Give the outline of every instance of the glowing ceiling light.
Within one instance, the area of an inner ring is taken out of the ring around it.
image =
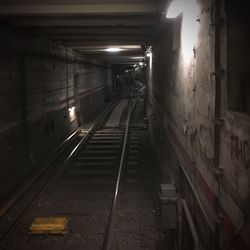
[[[112,47],[105,50],[108,52],[112,52],[112,53],[116,52],[120,52],[122,49],[116,47]]]
[[[183,59],[184,63],[189,63],[191,59],[193,56],[193,51],[197,40],[199,28],[199,24],[196,20],[199,13],[199,10],[197,0],[175,0],[170,4],[166,17],[169,18],[174,18],[178,17],[182,12],[183,16],[182,24],[181,37],[181,44]]]
[[[169,18],[177,18],[184,10],[184,4],[182,0],[174,0],[170,5],[168,9],[166,17]]]

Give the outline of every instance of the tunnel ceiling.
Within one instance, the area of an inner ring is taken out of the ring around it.
[[[112,64],[131,64],[143,60],[143,58],[146,46],[153,44],[157,36],[157,28],[162,16],[162,5],[167,1],[161,0],[67,0],[41,0],[37,1],[31,0],[25,0],[20,2],[19,0],[2,0],[0,4],[0,15],[2,19],[7,20],[12,27],[28,30],[48,37],[52,40],[69,47],[100,58]],[[118,53],[109,53],[105,50],[110,47],[118,47],[122,50]]]

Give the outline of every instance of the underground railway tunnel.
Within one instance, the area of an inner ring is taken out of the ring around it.
[[[249,16],[245,1],[222,0],[36,0],[0,0],[0,182],[0,250],[58,249],[149,250],[202,250],[250,249],[250,171],[250,94],[249,71]]]

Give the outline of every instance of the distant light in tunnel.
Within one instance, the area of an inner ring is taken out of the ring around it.
[[[193,53],[195,45],[197,40],[199,28],[199,23],[197,22],[197,18],[199,14],[199,9],[198,5],[197,0],[174,0],[169,7],[166,17],[169,18],[174,18],[178,17],[182,12],[183,14],[182,24],[181,37],[181,44],[183,59],[184,63],[189,63],[193,56]]]
[[[148,52],[146,52],[146,57],[151,57],[152,56],[152,52],[150,51]]]
[[[74,112],[75,111],[75,107],[74,106],[70,108],[69,107],[69,112]]]
[[[121,52],[119,51],[123,50],[117,47],[112,47],[105,50],[108,52],[114,53],[117,52]]]
[[[67,110],[69,110],[69,114],[70,118],[71,119],[75,117],[75,107],[73,107],[75,106],[71,107]]]

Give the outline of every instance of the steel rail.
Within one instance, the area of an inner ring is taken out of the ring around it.
[[[35,176],[33,175],[31,179],[27,182],[20,188],[19,188],[15,191],[13,191],[11,197],[9,198],[5,198],[3,202],[1,202],[0,211],[0,218],[4,216],[9,210],[12,206],[14,206],[17,201],[21,198],[22,198],[25,192],[35,183],[43,174],[53,162],[58,155],[59,152],[66,144],[68,142],[77,134],[79,133],[81,129],[77,129],[59,145],[53,153],[49,156],[45,165],[42,169],[37,172]]]
[[[185,168],[182,164],[180,164],[180,168],[181,170],[184,174],[184,176],[186,179],[196,200],[201,210],[202,214],[204,217],[210,229],[214,234],[215,230],[215,229],[212,222],[211,222],[207,213],[203,205],[195,188]],[[215,218],[214,219],[215,221]]]
[[[197,231],[195,227],[194,222],[190,213],[186,200],[182,199],[181,202],[181,216],[185,216],[186,217],[187,225],[189,228],[193,241],[193,245],[190,249],[192,248],[192,250],[201,250],[200,241],[198,236]],[[183,219],[182,217],[180,224],[180,234],[179,245],[179,249],[182,249],[183,244],[182,243],[182,236],[184,235],[182,230],[184,230]]]
[[[1,218],[15,205],[18,200],[22,198],[26,191],[30,189],[50,166],[51,166],[60,152],[60,151],[66,144],[68,142],[75,136],[79,133],[81,132],[82,128],[78,128],[67,137],[49,156],[47,160],[43,165],[44,165],[36,174],[31,176],[31,179],[27,182],[24,183],[22,187],[17,189],[13,191],[10,198],[7,197],[1,202],[0,207],[0,218]]]
[[[109,112],[117,102],[117,99],[111,103],[104,111],[91,127],[88,132],[73,149],[66,159],[58,169],[55,174],[52,175],[40,189],[35,196],[28,205],[24,208],[22,212],[12,224],[8,230],[0,236],[0,249],[4,241],[22,220],[27,214],[35,203],[36,202],[37,202],[48,186],[52,184],[63,172],[68,165],[79,151],[84,144],[92,134],[99,125],[105,118]]]
[[[116,185],[112,203],[108,221],[104,238],[103,249],[104,250],[110,250],[113,236],[113,228],[115,216],[117,200],[121,182],[121,179],[123,171],[124,161],[126,153],[128,136],[129,132],[131,116],[134,108],[140,99],[144,94],[144,92],[138,97],[134,103],[132,103],[132,100],[134,92],[132,92],[129,99],[128,113],[127,117],[126,126],[123,144],[121,158],[120,157],[119,169],[117,177]]]

